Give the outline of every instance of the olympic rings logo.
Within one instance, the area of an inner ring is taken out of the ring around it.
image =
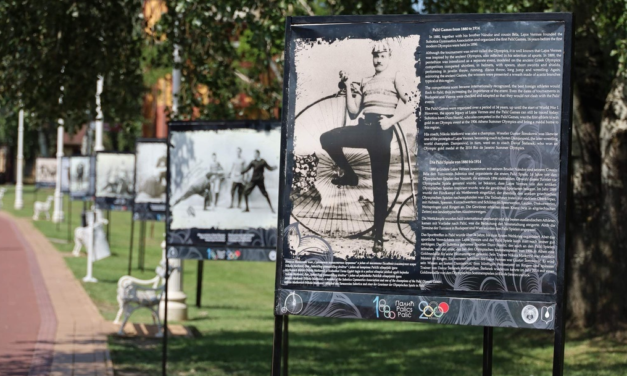
[[[419,319],[432,319],[439,318],[449,311],[449,307],[448,303],[444,302],[438,303],[434,301],[429,302],[421,301],[418,306],[419,309],[422,313]]]
[[[396,318],[396,313],[392,310],[390,306],[386,304],[386,300],[382,299],[380,300],[379,301],[378,308],[379,312],[383,313],[384,317],[392,320]]]

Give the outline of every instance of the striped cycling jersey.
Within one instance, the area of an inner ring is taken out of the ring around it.
[[[395,76],[387,76],[375,75],[369,80],[362,83],[362,87],[361,89],[363,97],[364,113],[373,113],[385,115],[393,115],[398,103],[399,97],[395,84]]]

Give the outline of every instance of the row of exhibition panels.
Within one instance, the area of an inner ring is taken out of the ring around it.
[[[75,201],[93,201],[99,210],[128,211],[133,212],[133,220],[146,221],[165,221],[169,209],[170,216],[167,225],[167,236],[174,247],[170,247],[169,256],[174,258],[275,261],[276,233],[279,182],[280,138],[280,122],[236,121],[232,122],[181,122],[170,125],[169,139],[137,139],[135,153],[102,151],[89,156],[61,157],[61,192],[69,195]],[[58,158],[36,158],[36,187],[41,188],[57,186]]]

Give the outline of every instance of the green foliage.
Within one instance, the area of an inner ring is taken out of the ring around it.
[[[56,125],[58,119],[62,117],[68,130],[73,131],[95,117],[95,99],[97,75],[104,75],[105,81],[102,103],[106,123],[122,123],[125,127],[135,123],[141,112],[141,99],[144,88],[140,67],[143,41],[141,15],[143,3],[139,0],[97,0],[86,2],[78,2],[71,0],[31,0],[11,1],[1,0],[0,5],[0,37],[3,42],[0,46],[0,102],[3,107],[13,109],[22,107],[32,115],[27,125],[37,127],[43,124]]]
[[[418,0],[364,1],[316,1],[310,2],[302,0],[229,0],[217,2],[193,2],[181,0],[168,0],[168,12],[156,26],[156,40],[166,39],[160,46],[159,58],[168,61],[168,65],[174,65],[173,52],[175,43],[181,48],[182,83],[179,98],[179,118],[190,118],[194,116],[194,109],[198,110],[200,117],[208,119],[257,118],[278,118],[281,104],[285,18],[289,16],[306,15],[400,13],[414,13]],[[242,103],[240,96],[241,92],[252,99],[249,103]],[[204,96],[198,92],[208,88],[208,94]]]

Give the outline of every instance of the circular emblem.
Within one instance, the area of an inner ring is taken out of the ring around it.
[[[303,303],[302,299],[299,295],[294,292],[291,292],[287,297],[283,306],[288,310],[286,311],[292,314],[297,314],[301,312],[303,308]]]
[[[276,251],[271,251],[268,256],[270,261],[276,261]]]
[[[531,305],[526,305],[522,310],[522,318],[527,324],[531,324],[535,323],[538,319],[539,318],[539,314],[538,310],[535,306]]]

